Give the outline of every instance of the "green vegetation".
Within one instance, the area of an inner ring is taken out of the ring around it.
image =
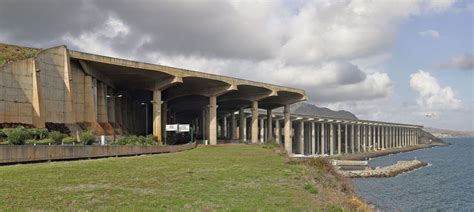
[[[318,194],[319,192],[319,191],[314,185],[310,184],[306,184],[304,188],[309,192],[313,194]]]
[[[156,137],[150,135],[145,137],[146,136],[138,136],[133,135],[129,136],[124,136],[117,139],[112,145],[133,145],[146,146],[157,145],[158,143],[156,139]]]
[[[87,145],[92,145],[95,141],[95,137],[93,133],[91,132],[93,131],[88,130],[86,131],[82,131],[79,136],[79,139],[82,144]]]
[[[72,144],[77,142],[76,139],[75,139],[72,137],[66,137],[62,139],[62,143],[65,144]]]
[[[5,134],[7,136],[7,140],[10,144],[17,145],[21,145],[25,144],[26,140],[30,139],[32,138],[32,134],[26,129],[22,127],[19,127],[15,128],[6,128],[2,130]]]
[[[55,144],[61,144],[62,140],[62,139],[66,137],[66,135],[58,131],[51,131],[53,132],[49,133],[49,138],[54,141],[52,142]]]
[[[58,131],[53,131],[49,132],[47,129],[39,128],[26,128],[22,126],[20,126],[13,128],[8,128],[0,129],[0,144],[21,145],[27,144],[30,145],[36,144],[37,145],[55,145],[68,144],[77,143],[76,139],[69,137],[65,134]],[[81,143],[85,145],[91,145],[95,142],[95,138],[94,134],[90,131],[81,131],[80,134]]]
[[[201,147],[187,151],[177,153],[132,157],[17,165],[0,167],[0,208],[7,210],[32,210],[36,211],[51,210],[111,210],[131,210],[204,211],[220,211],[224,210],[247,211],[265,210],[272,211],[305,211],[342,209],[350,211],[356,210],[352,193],[340,191],[341,184],[332,174],[314,167],[309,167],[307,162],[288,162],[285,157],[276,153],[280,149],[268,149],[255,145],[220,145]],[[304,188],[308,183],[317,186],[319,191],[318,195],[311,194]],[[321,173],[321,180],[314,180],[312,173]]]
[[[35,57],[35,56],[40,50],[41,49],[30,48],[4,44],[0,43],[0,66],[2,66],[8,63],[18,61],[29,58]]]

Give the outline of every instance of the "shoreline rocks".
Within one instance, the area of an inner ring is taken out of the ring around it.
[[[423,167],[428,165],[428,164],[422,161],[418,160],[413,160],[409,161],[399,161],[395,164],[388,166],[380,168],[372,169],[368,168],[364,170],[347,171],[339,170],[339,171],[343,176],[351,178],[356,178],[379,177],[391,177],[413,170]]]

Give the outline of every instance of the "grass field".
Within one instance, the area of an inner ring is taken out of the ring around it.
[[[354,209],[355,205],[351,195],[338,179],[325,171],[325,166],[313,160],[313,168],[308,168],[307,163],[285,163],[285,158],[272,150],[253,145],[221,145],[223,146],[201,147],[180,153],[104,159],[17,165],[0,167],[0,208],[18,210],[75,210],[79,209],[102,210],[130,209],[141,210],[226,210],[230,209],[239,210],[318,210],[337,211]]]

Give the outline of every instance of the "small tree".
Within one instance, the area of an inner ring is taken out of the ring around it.
[[[61,144],[63,138],[67,136],[66,135],[61,133],[62,132],[56,131],[51,131],[53,132],[49,133],[49,138],[53,140],[54,142],[52,143],[57,144]]]
[[[26,140],[27,140],[31,138],[31,134],[23,127],[18,127],[16,128],[9,128],[3,129],[3,131],[7,137],[7,141],[11,144],[16,145],[21,145],[25,144]]]
[[[93,133],[91,132],[93,131],[88,130],[86,131],[82,131],[79,136],[80,140],[81,143],[85,145],[92,145],[95,141],[95,137]]]

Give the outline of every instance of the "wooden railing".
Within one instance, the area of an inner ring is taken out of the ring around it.
[[[31,145],[0,145],[0,164],[5,164],[29,162],[41,161],[64,160],[91,158],[113,157],[122,156],[127,156],[148,154],[169,153],[182,151],[194,148],[196,147],[196,143],[187,143],[189,144],[177,145],[153,146],[47,146],[39,145],[35,146]]]

